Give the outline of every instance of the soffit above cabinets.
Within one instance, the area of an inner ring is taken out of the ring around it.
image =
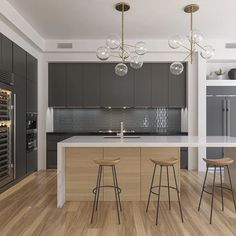
[[[23,0],[19,1],[13,0],[3,0],[9,2],[44,39],[58,39],[62,40],[71,39],[104,39],[104,35],[115,33],[119,30],[120,20],[120,14],[114,10],[114,5],[118,2],[114,0],[109,1],[105,0],[83,1],[65,0]],[[155,39],[162,39],[167,38],[172,34],[187,34],[189,26],[187,20],[187,16],[182,12],[183,8],[189,1],[172,0],[170,5],[170,1],[162,0],[151,0],[147,2],[142,0],[133,1],[127,0],[128,3],[132,3],[131,8],[126,17],[126,28],[125,26],[126,37],[132,39],[138,38]],[[195,17],[197,23],[195,27],[201,30],[207,38],[211,38],[232,39],[236,38],[236,31],[232,29],[232,24],[236,19],[235,11],[236,7],[236,0],[228,0],[224,2],[212,0],[198,0],[197,2],[200,6],[201,11],[197,12]]]

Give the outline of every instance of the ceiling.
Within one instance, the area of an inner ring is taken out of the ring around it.
[[[223,39],[236,40],[236,30],[234,25],[236,21],[236,13],[235,15],[236,4],[236,0],[228,0],[224,1],[216,0],[199,0],[195,1],[179,0],[126,0],[131,5],[131,9],[125,15],[125,36],[130,39],[138,38],[149,39],[159,39],[168,38],[173,35],[178,34],[187,35],[189,24],[189,16],[183,12],[183,7],[188,4],[197,2],[200,6],[200,11],[194,15],[194,28],[201,30],[206,38],[218,38]],[[115,11],[114,6],[118,1],[112,0],[7,0],[28,22],[44,39],[102,39],[111,34],[120,34],[120,13]]]

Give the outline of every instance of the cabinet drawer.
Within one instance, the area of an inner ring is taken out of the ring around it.
[[[47,150],[49,150],[56,151],[57,149],[57,143],[70,137],[72,136],[70,135],[47,135]]]
[[[52,151],[48,150],[47,153],[47,169],[56,169],[57,167],[57,151]]]

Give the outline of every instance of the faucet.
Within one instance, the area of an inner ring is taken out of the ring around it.
[[[123,138],[124,136],[124,127],[123,122],[120,122],[120,133],[116,134],[119,136],[121,137],[119,138]]]

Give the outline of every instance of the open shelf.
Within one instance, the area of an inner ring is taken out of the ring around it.
[[[236,80],[231,80],[227,79],[229,80],[206,80],[206,85],[209,86],[236,86]]]

